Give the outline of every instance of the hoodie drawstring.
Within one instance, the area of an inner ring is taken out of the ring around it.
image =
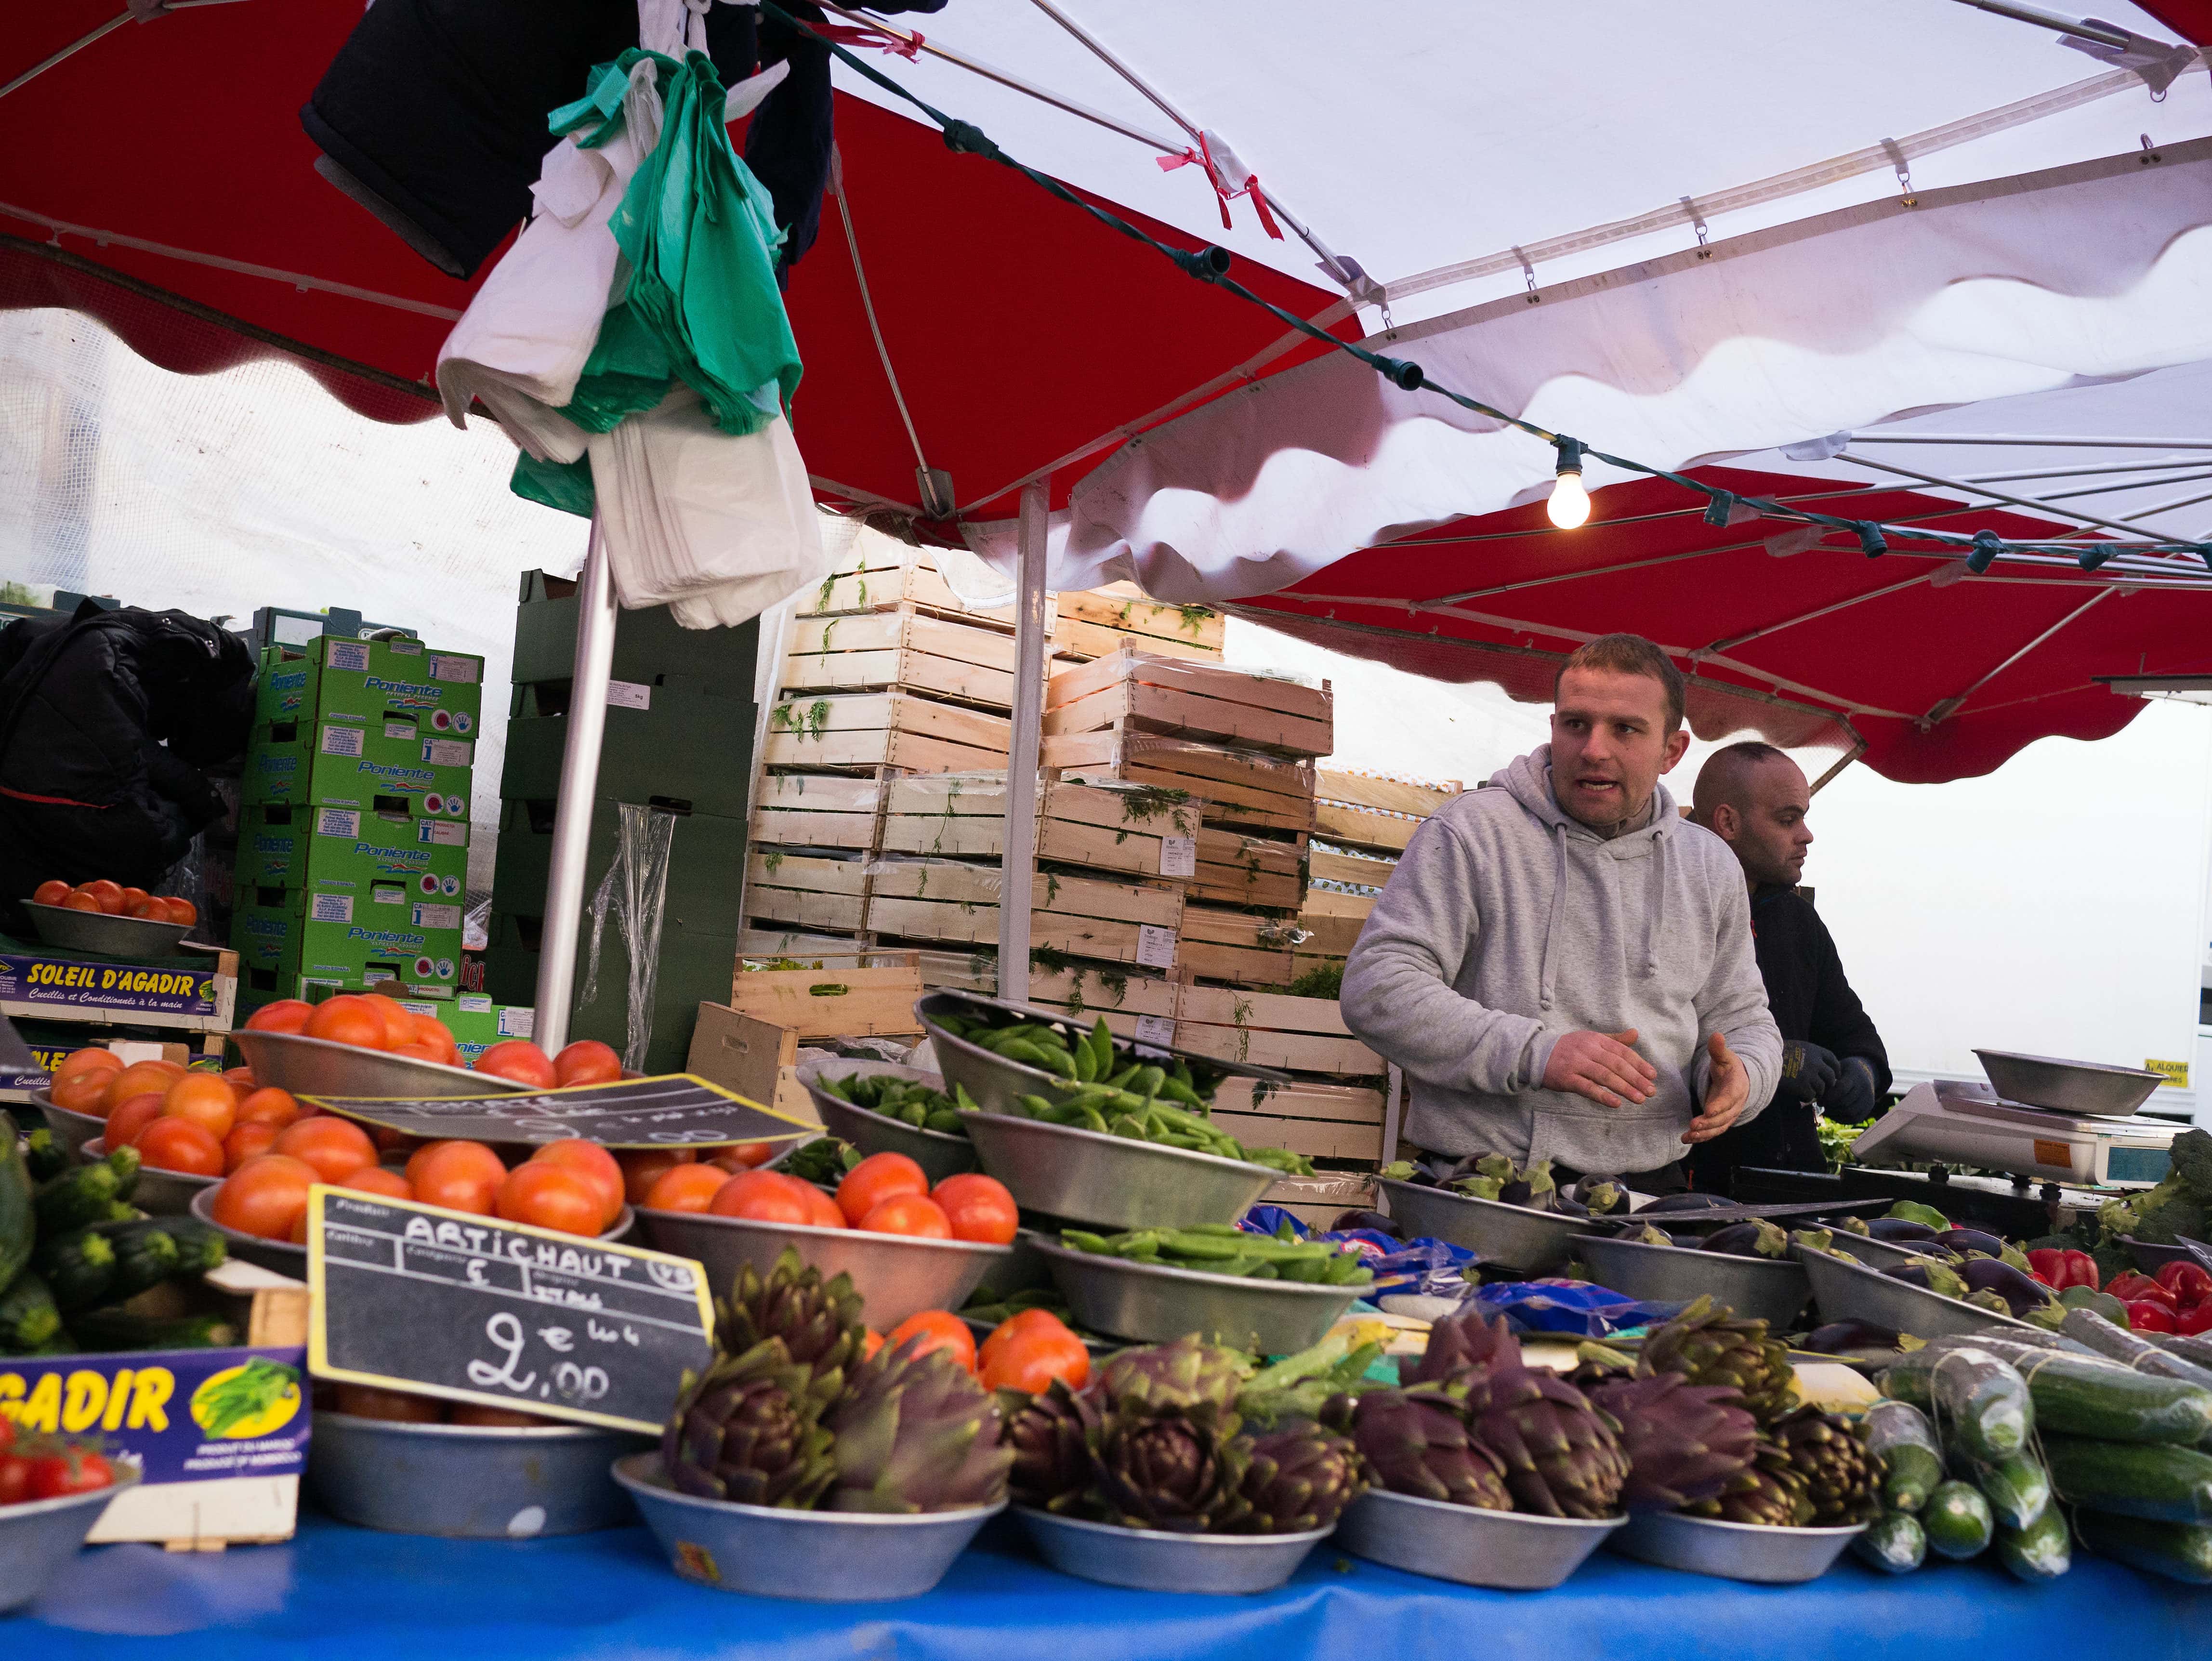
[[[1646,980],[1656,977],[1658,946],[1662,928],[1668,884],[1668,863],[1670,827],[1661,827],[1654,836],[1653,894],[1647,915],[1647,927],[1642,975]]]
[[[1555,854],[1554,886],[1542,951],[1540,977],[1540,1008],[1548,1010],[1553,1001],[1555,946],[1564,920],[1565,894],[1568,877],[1565,823],[1555,822],[1549,825]]]

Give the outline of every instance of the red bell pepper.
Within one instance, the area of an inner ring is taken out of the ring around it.
[[[2212,1331],[2212,1299],[2208,1299],[2178,1314],[2175,1318],[2176,1331],[2181,1335],[2196,1335]]]
[[[2149,1277],[2134,1271],[2124,1271],[2112,1278],[2104,1289],[2124,1302],[2147,1301],[2157,1302],[2170,1311],[2176,1308],[2177,1303],[2174,1294],[2166,1287]]]
[[[2087,1252],[2073,1250],[2043,1248],[2027,1253],[2033,1274],[2055,1289],[2062,1291],[2072,1286],[2082,1286],[2093,1290],[2100,1290],[2100,1281],[2094,1258]]]
[[[2212,1296],[2212,1275],[2193,1262],[2178,1259],[2161,1265],[2154,1277],[2173,1297],[2178,1308],[2191,1309]]]
[[[2137,1332],[2175,1333],[2178,1329],[2176,1312],[2169,1305],[2145,1299],[2124,1301],[2131,1329]]]

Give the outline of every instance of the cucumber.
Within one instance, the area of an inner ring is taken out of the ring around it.
[[[2136,1372],[2212,1388],[2212,1369],[2185,1360],[2143,1340],[2085,1307],[2068,1311],[2059,1330],[2097,1353]]]
[[[61,1330],[60,1313],[45,1281],[33,1271],[27,1269],[19,1273],[0,1298],[0,1354],[19,1355],[31,1353],[56,1336]]]
[[[2014,1366],[2027,1384],[2039,1430],[2117,1441],[2196,1445],[2212,1436],[2212,1390],[2181,1379],[2136,1372],[2114,1360],[2056,1352],[1996,1339],[1974,1341]]]
[[[2047,1473],[2031,1454],[2024,1451],[1990,1465],[1964,1458],[1958,1461],[1960,1478],[1972,1482],[1988,1500],[1994,1519],[2002,1528],[2018,1531],[2031,1530],[2051,1510],[2051,1483]]]
[[[1967,1457],[1993,1464],[2021,1451],[2034,1427],[2033,1409],[2027,1388],[2020,1373],[1993,1353],[1968,1343],[1946,1348],[1931,1347],[1911,1353],[1887,1369],[1882,1385],[1884,1394],[1925,1409],[1948,1445]]]
[[[6,1288],[28,1263],[35,1242],[33,1184],[10,1121],[0,1126],[0,1288]]]
[[[1898,1511],[1887,1512],[1853,1540],[1853,1551],[1869,1566],[1892,1574],[1910,1573],[1922,1566],[1927,1551],[1926,1534],[1917,1518]]]
[[[47,1233],[65,1233],[107,1219],[113,1203],[126,1200],[136,1182],[139,1162],[137,1149],[126,1147],[113,1151],[104,1159],[74,1169],[37,1187],[33,1199],[39,1230]]]
[[[94,1230],[82,1230],[41,1242],[33,1260],[37,1269],[52,1293],[57,1307],[64,1311],[87,1309],[129,1293],[112,1291],[117,1281],[117,1257],[112,1242]]]
[[[1980,1554],[1990,1543],[1993,1531],[1993,1519],[1988,1503],[1979,1490],[1968,1483],[1954,1480],[1942,1483],[1930,1496],[1919,1518],[1929,1549],[1948,1559],[1966,1560]]]
[[[113,1250],[116,1269],[112,1300],[121,1302],[178,1274],[180,1256],[178,1241],[158,1219],[118,1228],[106,1237]]]
[[[218,1316],[207,1315],[168,1318],[139,1316],[112,1307],[91,1311],[72,1319],[69,1333],[84,1352],[94,1352],[224,1348],[238,1342],[237,1329]]]
[[[2054,1508],[2047,1508],[2034,1523],[2023,1528],[1999,1527],[1995,1536],[1995,1554],[2003,1567],[2018,1579],[2028,1582],[2051,1581],[2066,1573],[2071,1566],[2070,1535],[2064,1516]]]
[[[1946,1475],[1942,1452],[1928,1421],[1919,1409],[1902,1401],[1885,1400],[1870,1405],[1866,1418],[1866,1446],[1884,1463],[1883,1500],[1892,1511],[1917,1512]]]
[[[2125,1563],[2137,1570],[2191,1584],[2212,1585],[2212,1527],[2163,1522],[2086,1510],[2077,1512],[2075,1523],[2084,1545],[2099,1555]]]
[[[2067,1504],[2159,1521],[2198,1524],[2212,1523],[2212,1456],[2177,1446],[2108,1442],[2054,1435],[2045,1439],[2044,1446],[2055,1491]]]

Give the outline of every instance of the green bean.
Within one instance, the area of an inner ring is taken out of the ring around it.
[[[816,1081],[817,1087],[838,1099],[852,1103],[854,1098],[836,1081],[825,1078],[818,1078]]]
[[[1106,1238],[1090,1232],[1068,1229],[1061,1232],[1061,1241],[1064,1245],[1073,1249],[1095,1253],[1108,1253],[1113,1250]]]
[[[960,1135],[965,1133],[959,1113],[954,1110],[940,1109],[929,1112],[925,1118],[922,1128],[941,1134]]]
[[[1098,1110],[1086,1103],[1079,1103],[1074,1104],[1081,1116],[1079,1121],[1080,1128],[1103,1133],[1107,1130],[1107,1121]]]

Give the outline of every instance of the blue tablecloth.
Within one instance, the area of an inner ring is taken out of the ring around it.
[[[1560,1590],[1541,1594],[1486,1593],[1396,1573],[1322,1546],[1280,1592],[1253,1598],[1140,1594],[1066,1579],[1042,1567],[1010,1524],[994,1524],[928,1597],[878,1605],[818,1605],[733,1596],[679,1581],[640,1528],[528,1543],[460,1542],[377,1534],[306,1516],[295,1542],[195,1556],[132,1545],[88,1550],[26,1615],[0,1618],[0,1655],[34,1661],[148,1656],[167,1661],[581,1661],[581,1658],[819,1661],[1271,1661],[1323,1655],[1346,1661],[1419,1661],[1447,1655],[1538,1661],[1611,1656],[1640,1661],[1728,1661],[1771,1656],[1804,1661],[1953,1658],[1953,1661],[2197,1661],[2212,1653],[2212,1591],[2184,1588],[2092,1559],[2048,1586],[2021,1585],[1989,1562],[1942,1566],[1893,1580],[1847,1561],[1820,1582],[1797,1588],[1753,1587],[1635,1565],[1601,1552]]]

